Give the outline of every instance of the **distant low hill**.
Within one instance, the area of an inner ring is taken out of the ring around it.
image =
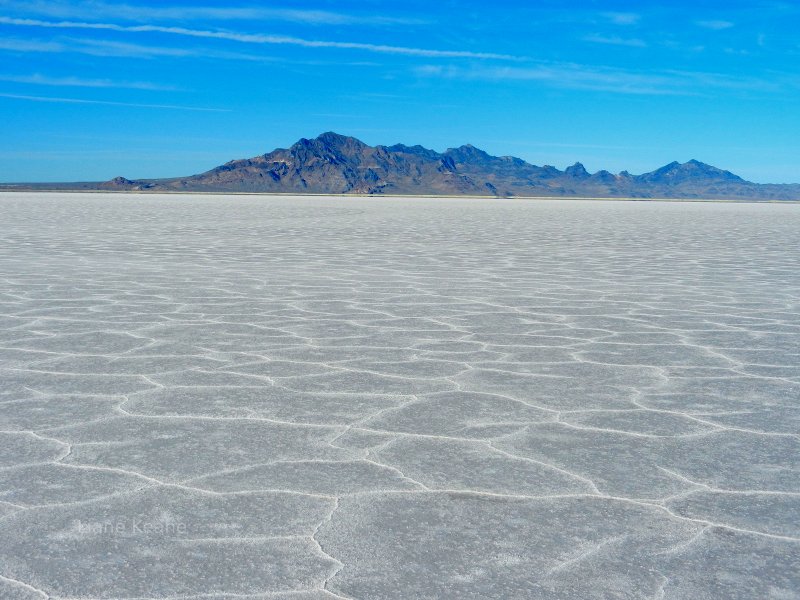
[[[287,149],[278,149],[254,158],[234,160],[201,174],[178,178],[131,180],[121,177],[102,183],[46,184],[0,186],[5,189],[72,189],[126,191],[243,192],[361,194],[521,196],[745,199],[750,200],[800,200],[800,184],[758,184],[746,181],[733,173],[693,160],[682,164],[674,162],[649,173],[632,175],[624,171],[616,175],[604,170],[591,174],[579,162],[563,171],[551,166],[537,166],[511,156],[495,157],[469,144],[440,153],[417,145],[370,146],[355,138],[327,132],[314,139],[302,139]]]

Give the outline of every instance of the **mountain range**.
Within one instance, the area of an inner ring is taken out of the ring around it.
[[[684,163],[673,162],[649,173],[634,176],[625,171],[614,175],[606,170],[590,173],[578,162],[562,171],[552,166],[537,166],[512,156],[492,156],[469,144],[439,152],[416,145],[370,146],[355,138],[329,132],[312,139],[302,139],[290,147],[251,158],[234,160],[200,174],[177,178],[132,180],[120,177],[102,183],[43,184],[0,186],[4,189],[65,189],[170,192],[244,192],[344,194],[455,195],[512,197],[599,197],[744,199],[751,200],[800,200],[800,184],[758,184],[746,181],[733,173],[694,160]]]

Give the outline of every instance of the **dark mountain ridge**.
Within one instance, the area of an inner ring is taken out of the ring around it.
[[[634,176],[625,171],[618,174],[602,171],[590,174],[580,162],[562,171],[552,166],[537,166],[512,156],[495,157],[469,144],[439,152],[416,145],[370,146],[355,138],[327,132],[313,139],[303,138],[288,148],[281,148],[253,158],[234,160],[200,174],[179,178],[132,180],[121,177],[102,183],[68,184],[70,189],[132,190],[154,191],[355,194],[521,196],[748,199],[769,200],[800,200],[800,184],[757,184],[746,181],[730,172],[694,160],[684,163],[673,162],[652,172]]]

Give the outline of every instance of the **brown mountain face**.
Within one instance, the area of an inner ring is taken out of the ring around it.
[[[759,184],[748,182],[731,173],[694,160],[682,164],[675,162],[649,173],[635,176],[624,171],[616,175],[603,170],[591,175],[579,162],[563,171],[551,166],[535,166],[513,156],[495,157],[471,145],[452,148],[441,153],[416,145],[370,146],[354,138],[328,132],[314,139],[302,139],[287,149],[278,149],[257,157],[232,161],[201,174],[181,178],[133,181],[121,177],[99,184],[71,184],[80,189],[152,191],[243,192],[355,194],[461,195],[513,197],[525,196],[672,198],[699,198],[800,200],[800,184],[785,185]]]

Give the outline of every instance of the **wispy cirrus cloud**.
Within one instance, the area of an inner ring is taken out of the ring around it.
[[[28,40],[16,38],[5,38],[0,40],[0,51],[19,53],[72,53],[92,56],[119,57],[150,59],[160,57],[193,57],[198,56],[213,57],[213,53],[192,49],[156,46],[142,45],[106,40],[98,40],[83,38],[67,38],[63,40]]]
[[[643,48],[649,46],[644,40],[637,38],[624,38],[617,36],[590,35],[583,38],[583,40],[588,42],[609,45],[614,45],[632,47],[638,47]]]
[[[204,52],[200,49],[171,47],[167,46],[135,44],[110,40],[105,40],[86,38],[76,38],[70,37],[65,39],[60,51],[104,57],[118,57],[150,59],[164,57],[183,57],[210,56],[211,52]]]
[[[13,75],[0,75],[0,81],[46,86],[63,87],[107,88],[116,89],[130,89],[160,91],[176,91],[180,88],[147,82],[116,81],[108,79],[88,79],[71,76],[67,77],[50,77],[39,74],[35,74],[23,76]]]
[[[145,60],[152,60],[166,57],[209,60],[238,61],[285,65],[313,65],[377,67],[381,66],[379,62],[354,61],[296,60],[256,53],[249,53],[221,50],[205,47],[178,47],[143,45],[110,40],[75,37],[68,37],[48,41],[26,40],[15,38],[0,38],[0,52],[23,53],[38,53],[75,54],[108,58],[129,58]]]
[[[735,23],[725,20],[703,20],[699,21],[695,21],[695,25],[706,29],[717,30],[722,30],[731,28],[735,26]]]
[[[66,50],[65,46],[59,42],[8,38],[0,38],[0,51],[25,52],[33,52],[56,53],[62,52]]]
[[[478,52],[467,50],[445,50],[355,42],[316,40],[281,35],[255,34],[216,30],[193,29],[182,27],[151,25],[121,25],[113,23],[62,21],[46,21],[35,19],[0,17],[0,24],[27,27],[99,30],[134,33],[159,33],[201,38],[225,40],[251,44],[270,45],[290,45],[311,48],[326,48],[356,50],[376,53],[435,58],[461,58],[507,60],[522,60],[524,57],[488,52]]]
[[[415,69],[420,76],[470,80],[505,81],[528,81],[559,88],[636,95],[689,96],[706,95],[716,90],[776,93],[787,88],[798,88],[791,81],[777,78],[768,80],[736,77],[713,73],[670,70],[641,72],[610,67],[569,63],[544,63],[529,67],[477,67],[467,68],[456,66],[427,65]]]
[[[380,26],[403,25],[419,25],[429,22],[422,19],[384,15],[347,13],[326,10],[238,6],[215,7],[211,6],[146,6],[131,4],[112,4],[96,1],[22,0],[0,0],[0,7],[18,14],[44,16],[69,19],[109,19],[141,22],[154,20],[185,21],[203,20],[226,21],[244,20],[249,21],[278,21],[298,23],[309,25],[367,25]]]
[[[181,110],[186,111],[215,112],[231,112],[231,109],[188,106],[182,105],[159,104],[137,103],[86,99],[62,97],[39,96],[4,93],[0,93],[0,98],[4,98],[27,101],[50,103],[98,105],[155,109]]]
[[[602,18],[611,23],[617,25],[636,25],[641,19],[641,14],[630,12],[620,12],[608,11],[600,13]]]
[[[532,67],[506,67],[472,68],[467,69],[455,66],[428,65],[417,69],[417,73],[423,76],[431,76],[455,79],[465,79],[497,81],[521,81],[538,82],[552,87],[640,95],[687,95],[693,92],[673,87],[668,77],[624,71],[610,68],[571,64],[553,65],[543,64]]]

